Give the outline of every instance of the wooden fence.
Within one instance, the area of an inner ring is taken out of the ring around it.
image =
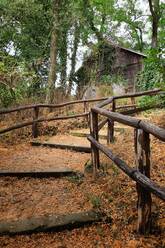
[[[10,131],[24,127],[28,126],[32,126],[32,135],[34,138],[38,137],[39,133],[38,126],[37,124],[40,122],[46,122],[58,120],[64,120],[74,118],[85,117],[87,121],[88,119],[89,113],[89,109],[88,105],[89,103],[102,101],[108,99],[107,97],[103,98],[92,99],[80,100],[72,101],[68,102],[59,104],[38,104],[22,106],[10,109],[4,109],[0,110],[0,115],[4,115],[13,113],[14,112],[18,112],[26,110],[33,109],[33,120],[28,121],[19,123],[16,124],[6,128],[0,130],[0,134],[3,134]],[[83,106],[84,112],[80,114],[81,113],[77,114],[64,116],[44,117],[39,117],[40,109],[46,108],[53,109],[57,109],[62,108],[73,105],[77,105],[75,104],[82,104]]]
[[[138,229],[137,227],[139,233],[149,233],[151,226],[151,206],[152,202],[151,193],[155,194],[156,196],[165,201],[165,188],[162,188],[150,179],[150,134],[151,134],[160,140],[165,142],[165,129],[159,127],[153,124],[148,123],[145,121],[125,115],[129,113],[129,111],[124,111],[121,113],[116,113],[116,100],[127,97],[136,97],[144,95],[149,95],[158,94],[158,91],[154,90],[156,91],[151,91],[125,95],[121,96],[112,97],[108,99],[103,102],[99,103],[91,109],[90,118],[90,134],[87,139],[91,142],[91,152],[94,176],[98,175],[96,174],[100,167],[100,160],[99,151],[103,152],[110,159],[126,174],[133,180],[137,182],[138,206]],[[99,143],[99,130],[108,122],[108,134],[109,143],[114,141],[114,122],[121,123],[134,128],[134,143],[136,163],[136,167],[132,168],[130,167],[122,160],[112,152],[110,148],[103,145]],[[106,119],[99,123],[99,115],[106,117]],[[103,107],[108,106],[106,105],[111,104],[111,110],[104,109]]]
[[[0,129],[0,134],[3,134],[7,132],[28,126],[32,126],[32,135],[35,139],[39,135],[38,124],[40,122],[46,122],[60,120],[64,120],[74,118],[80,118],[78,117],[86,118],[86,119],[88,123],[89,117],[89,113],[90,109],[88,105],[90,104],[88,103],[99,102],[97,105],[99,107],[103,107],[108,104],[112,103],[112,111],[123,110],[126,115],[127,114],[131,114],[139,112],[148,109],[153,108],[153,106],[144,107],[143,108],[139,108],[134,104],[123,106],[116,106],[115,100],[125,98],[129,98],[133,99],[136,97],[147,95],[155,95],[161,93],[161,89],[156,89],[154,90],[141,92],[132,94],[128,94],[119,96],[115,96],[110,98],[105,97],[105,98],[90,99],[82,100],[71,101],[69,102],[58,104],[38,104],[22,106],[10,109],[1,109],[0,111],[0,115],[5,115],[10,114],[14,112],[18,112],[30,109],[34,110],[33,111],[33,120],[30,120],[19,123],[2,129]],[[82,104],[83,106],[84,111],[85,112],[72,115],[62,116],[47,117],[39,116],[40,112],[40,109],[47,108],[51,109],[55,109],[64,108],[64,107],[76,105],[77,104]],[[101,122],[98,128],[102,128],[108,121],[108,128],[107,141],[108,143],[113,140],[113,132],[114,134],[113,122],[111,122],[107,117],[107,119]],[[154,106],[155,107],[159,107],[159,104],[158,106]],[[128,110],[124,110],[125,108]]]
[[[94,175],[100,167],[99,151],[101,151],[109,158],[126,174],[137,183],[138,203],[138,231],[141,233],[145,233],[150,230],[151,212],[151,204],[152,202],[151,193],[154,194],[164,201],[165,201],[165,189],[160,187],[150,179],[150,134],[154,135],[154,136],[165,143],[165,130],[147,122],[128,116],[128,114],[132,114],[155,107],[161,107],[158,105],[150,106],[139,108],[133,100],[133,105],[117,106],[116,103],[118,99],[130,98],[133,99],[137,97],[149,95],[149,96],[161,94],[165,94],[159,88],[154,90],[117,96],[114,96],[110,98],[104,98],[83,100],[68,102],[60,104],[38,104],[18,107],[11,109],[4,109],[0,110],[0,115],[8,114],[29,109],[33,109],[33,120],[20,123],[0,130],[0,134],[2,134],[23,127],[32,125],[32,131],[33,137],[38,137],[38,129],[37,124],[40,122],[58,120],[65,120],[65,119],[81,117],[90,118],[90,134],[87,139],[91,142],[91,151]],[[110,143],[114,141],[114,122],[118,122],[134,128],[134,144],[136,160],[136,168],[131,168],[122,160],[117,156],[107,147],[99,143],[99,131],[108,122],[107,143]],[[63,107],[70,106],[77,104],[84,104],[84,113],[66,116],[44,117],[39,117],[39,110],[42,108],[53,108],[57,109]],[[95,107],[91,108],[90,113],[87,105],[91,102],[99,102]],[[99,122],[99,115],[103,116],[104,120]],[[109,104],[111,104],[111,109],[109,105]],[[115,111],[121,111],[119,113]]]

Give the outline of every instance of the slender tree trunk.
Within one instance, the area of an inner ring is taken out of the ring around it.
[[[154,18],[153,16],[152,25],[152,46],[153,48],[157,48],[158,44],[158,25],[159,19],[155,16]]]
[[[50,66],[48,76],[48,88],[46,97],[46,101],[47,103],[51,103],[53,102],[55,85],[56,78],[57,62],[57,44],[59,24],[59,18],[60,4],[60,0],[53,0],[52,6],[53,10],[53,24],[51,37],[50,54]]]
[[[158,44],[158,31],[160,16],[160,0],[148,0],[151,14],[152,20],[152,48],[157,48]]]
[[[59,57],[60,56],[61,76],[61,85],[64,95],[66,94],[66,89],[67,73],[67,29],[64,29],[61,34],[60,36],[60,40],[58,41],[62,44],[58,44],[60,45]]]
[[[69,83],[67,93],[68,97],[71,93],[71,92],[73,84],[73,76],[75,72],[76,62],[76,57],[79,43],[80,39],[80,31],[79,27],[77,23],[75,23],[74,32],[74,39],[73,48],[71,60],[71,69],[69,77]]]
[[[135,31],[136,33],[138,45],[138,50],[142,52],[143,50],[143,43],[144,45],[143,40],[143,33],[141,28],[140,27],[136,27]]]

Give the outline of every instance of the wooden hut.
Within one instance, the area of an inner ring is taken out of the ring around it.
[[[142,70],[143,66],[143,59],[147,56],[136,51],[106,42],[106,43],[99,45],[97,49],[92,49],[91,53],[84,61],[81,67],[77,71],[74,76],[74,80],[77,84],[77,93],[81,98],[81,92],[83,93],[86,86],[90,85],[95,84],[99,85],[103,76],[107,75],[110,77],[116,75],[121,75],[126,82],[124,87],[126,92],[131,92],[135,91],[136,87],[136,82],[137,74]]]

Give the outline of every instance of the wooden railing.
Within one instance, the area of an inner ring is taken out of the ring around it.
[[[57,120],[64,120],[74,118],[84,117],[88,120],[89,113],[89,109],[88,105],[89,103],[102,101],[107,99],[109,98],[105,97],[103,98],[91,99],[79,100],[67,102],[59,104],[38,104],[22,106],[10,109],[1,109],[0,111],[0,115],[4,115],[13,113],[14,112],[18,112],[31,109],[33,110],[33,120],[28,121],[24,122],[18,123],[9,127],[1,129],[0,132],[0,134],[3,134],[7,132],[21,128],[28,126],[32,126],[32,135],[34,138],[38,137],[39,133],[38,127],[37,123],[42,122],[47,122]],[[82,114],[78,113],[78,114],[64,116],[46,117],[39,117],[40,108],[41,109],[45,108],[52,109],[57,109],[73,105],[75,105],[76,104],[83,104],[83,107],[84,111]]]
[[[89,112],[90,110],[89,103],[99,102],[96,106],[101,108],[111,103],[112,105],[112,111],[114,112],[118,110],[124,110],[123,113],[126,114],[131,114],[146,110],[155,107],[160,107],[158,103],[158,106],[149,106],[140,108],[136,106],[136,104],[120,106],[116,106],[116,100],[119,99],[126,98],[130,98],[132,99],[136,97],[147,95],[155,95],[160,93],[162,94],[160,89],[156,89],[154,90],[141,92],[123,95],[110,97],[111,98],[103,97],[105,98],[89,99],[72,101],[59,104],[37,104],[15,107],[17,108],[5,109],[1,109],[0,111],[0,115],[6,115],[10,114],[14,112],[18,112],[31,109],[33,110],[33,120],[30,120],[19,123],[2,129],[0,129],[0,134],[3,134],[7,132],[28,126],[32,126],[32,135],[34,138],[38,137],[39,133],[38,124],[40,122],[46,122],[60,120],[64,120],[74,118],[80,118],[78,117],[86,118],[87,123],[89,123]],[[42,117],[44,116],[39,117],[40,111],[40,109],[46,108],[51,109],[57,109],[64,108],[64,107],[76,105],[77,104],[82,104],[84,113],[80,113],[72,115],[48,117]],[[107,122],[108,124],[107,143],[108,143],[113,141],[114,127],[113,122],[109,120],[111,119],[106,118],[108,119],[102,121],[99,125],[99,129],[101,129]],[[127,110],[123,109],[127,108]]]
[[[9,131],[32,125],[32,131],[33,137],[38,137],[38,128],[37,124],[40,122],[58,120],[62,120],[80,117],[90,117],[90,134],[88,138],[91,143],[93,170],[95,175],[100,166],[99,150],[101,151],[109,158],[123,171],[133,180],[137,182],[138,204],[138,232],[145,233],[150,230],[151,210],[151,192],[161,199],[165,201],[165,189],[160,187],[150,179],[150,134],[154,135],[155,137],[164,142],[165,140],[165,130],[147,122],[128,116],[128,114],[132,114],[155,107],[159,107],[159,104],[157,105],[140,108],[135,104],[124,106],[117,106],[116,104],[118,99],[130,98],[134,98],[147,95],[151,96],[165,93],[158,89],[155,90],[116,96],[109,98],[89,99],[85,100],[73,101],[60,104],[38,104],[18,107],[11,109],[4,109],[0,110],[0,115],[4,115],[19,111],[30,109],[33,109],[33,120],[22,122],[0,130],[0,134],[3,134]],[[136,168],[131,168],[108,148],[99,143],[99,130],[108,122],[107,144],[114,141],[114,122],[118,122],[134,128],[135,132],[134,138],[134,142],[136,161]],[[84,104],[84,112],[80,114],[69,115],[65,116],[43,117],[39,117],[39,110],[42,108],[60,109],[59,108],[73,105],[76,104]],[[90,113],[87,104],[91,102],[99,102],[95,107],[91,108]],[[105,119],[99,122],[98,119],[98,115],[101,115]],[[120,113],[115,112],[120,110]],[[104,109],[105,107],[109,109]]]
[[[120,113],[116,113],[116,100],[127,97],[136,97],[146,95],[151,95],[160,93],[160,91],[154,90],[154,91],[131,94],[120,96],[112,97],[97,105],[91,109],[90,118],[90,134],[87,139],[91,142],[91,153],[93,168],[94,177],[96,178],[97,172],[100,168],[100,160],[99,151],[103,152],[106,156],[110,159],[126,174],[133,180],[137,182],[138,206],[138,226],[137,228],[139,233],[146,233],[150,231],[151,225],[151,206],[152,202],[151,193],[155,194],[156,196],[165,201],[165,188],[162,188],[150,179],[150,134],[151,134],[160,140],[165,142],[165,129],[159,127],[155,125],[139,119],[131,117],[126,115],[129,111],[124,112]],[[99,130],[108,122],[109,143],[114,141],[114,122],[121,123],[134,128],[134,143],[136,163],[136,167],[130,168],[126,163],[113,153],[111,149],[99,143]],[[102,108],[108,106],[106,105],[111,104],[111,111]],[[99,123],[99,115],[107,118]]]

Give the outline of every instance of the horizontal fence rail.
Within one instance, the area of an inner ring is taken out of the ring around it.
[[[106,97],[102,98],[90,99],[80,100],[72,101],[59,104],[36,104],[24,106],[22,106],[10,109],[4,109],[0,110],[0,114],[6,114],[14,112],[23,110],[32,109],[37,107],[38,108],[59,108],[68,106],[81,103],[89,103],[93,102],[102,101],[108,98]]]
[[[76,115],[62,116],[55,117],[45,118],[41,118],[34,120],[26,122],[20,123],[17,124],[10,127],[6,128],[0,130],[0,134],[1,134],[17,129],[32,125],[38,123],[43,122],[47,122],[57,120],[55,121],[70,119],[82,117],[86,117],[90,114],[89,113],[85,113],[83,114]]]
[[[110,99],[104,99],[106,100],[102,102],[97,104],[96,106],[100,108],[101,108],[111,103],[115,100],[120,99],[129,98],[133,97],[131,98],[137,97],[150,95],[149,96],[157,95],[158,93],[163,94],[165,93],[160,89],[155,89],[153,90],[140,92],[127,94],[123,95],[115,96],[108,98]]]
[[[138,128],[140,128],[149,133],[153,135],[163,141],[165,141],[165,129],[163,128],[161,128],[153,124],[151,124],[147,122],[133,117],[127,116],[124,115],[119,113],[108,111],[104,109],[101,109],[97,107],[95,107],[91,109],[92,111],[107,117],[113,120],[114,121],[127,125],[131,127]],[[105,122],[104,120],[103,122]]]
[[[155,90],[128,94],[123,95],[119,96],[114,96],[109,98],[105,97],[104,98],[88,99],[72,101],[59,104],[36,104],[24,106],[22,106],[10,109],[4,109],[0,110],[0,115],[9,114],[15,112],[20,112],[20,111],[32,109],[34,114],[33,115],[33,120],[25,121],[27,122],[18,123],[9,127],[4,128],[0,130],[0,134],[3,134],[7,132],[28,126],[32,125],[32,133],[33,137],[37,137],[39,134],[37,123],[47,121],[64,120],[68,119],[73,118],[85,117],[88,124],[89,120],[89,106],[87,106],[88,103],[97,102],[101,102],[96,105],[96,109],[101,108],[109,104],[112,104],[112,111],[115,112],[119,109],[119,110],[122,109],[122,106],[117,107],[115,102],[117,99],[135,97],[147,95],[163,94],[160,89],[153,89]],[[76,104],[84,104],[84,112],[81,114],[65,116],[53,117],[46,117],[48,118],[40,117],[39,119],[39,110],[42,108],[51,108],[58,109],[64,107],[70,106]],[[158,104],[154,106],[140,107],[135,107],[135,104],[131,104],[133,105],[123,106],[123,109],[128,109],[128,110],[121,111],[121,113],[125,115],[137,113],[151,108],[158,107],[162,107]],[[114,126],[112,120],[111,122],[107,119],[99,123],[99,130],[103,127],[108,123],[110,130],[109,134],[107,134],[107,138],[107,142],[113,141]],[[134,109],[129,109],[127,108],[132,108]],[[109,135],[110,136],[111,135],[112,136],[108,138]]]

